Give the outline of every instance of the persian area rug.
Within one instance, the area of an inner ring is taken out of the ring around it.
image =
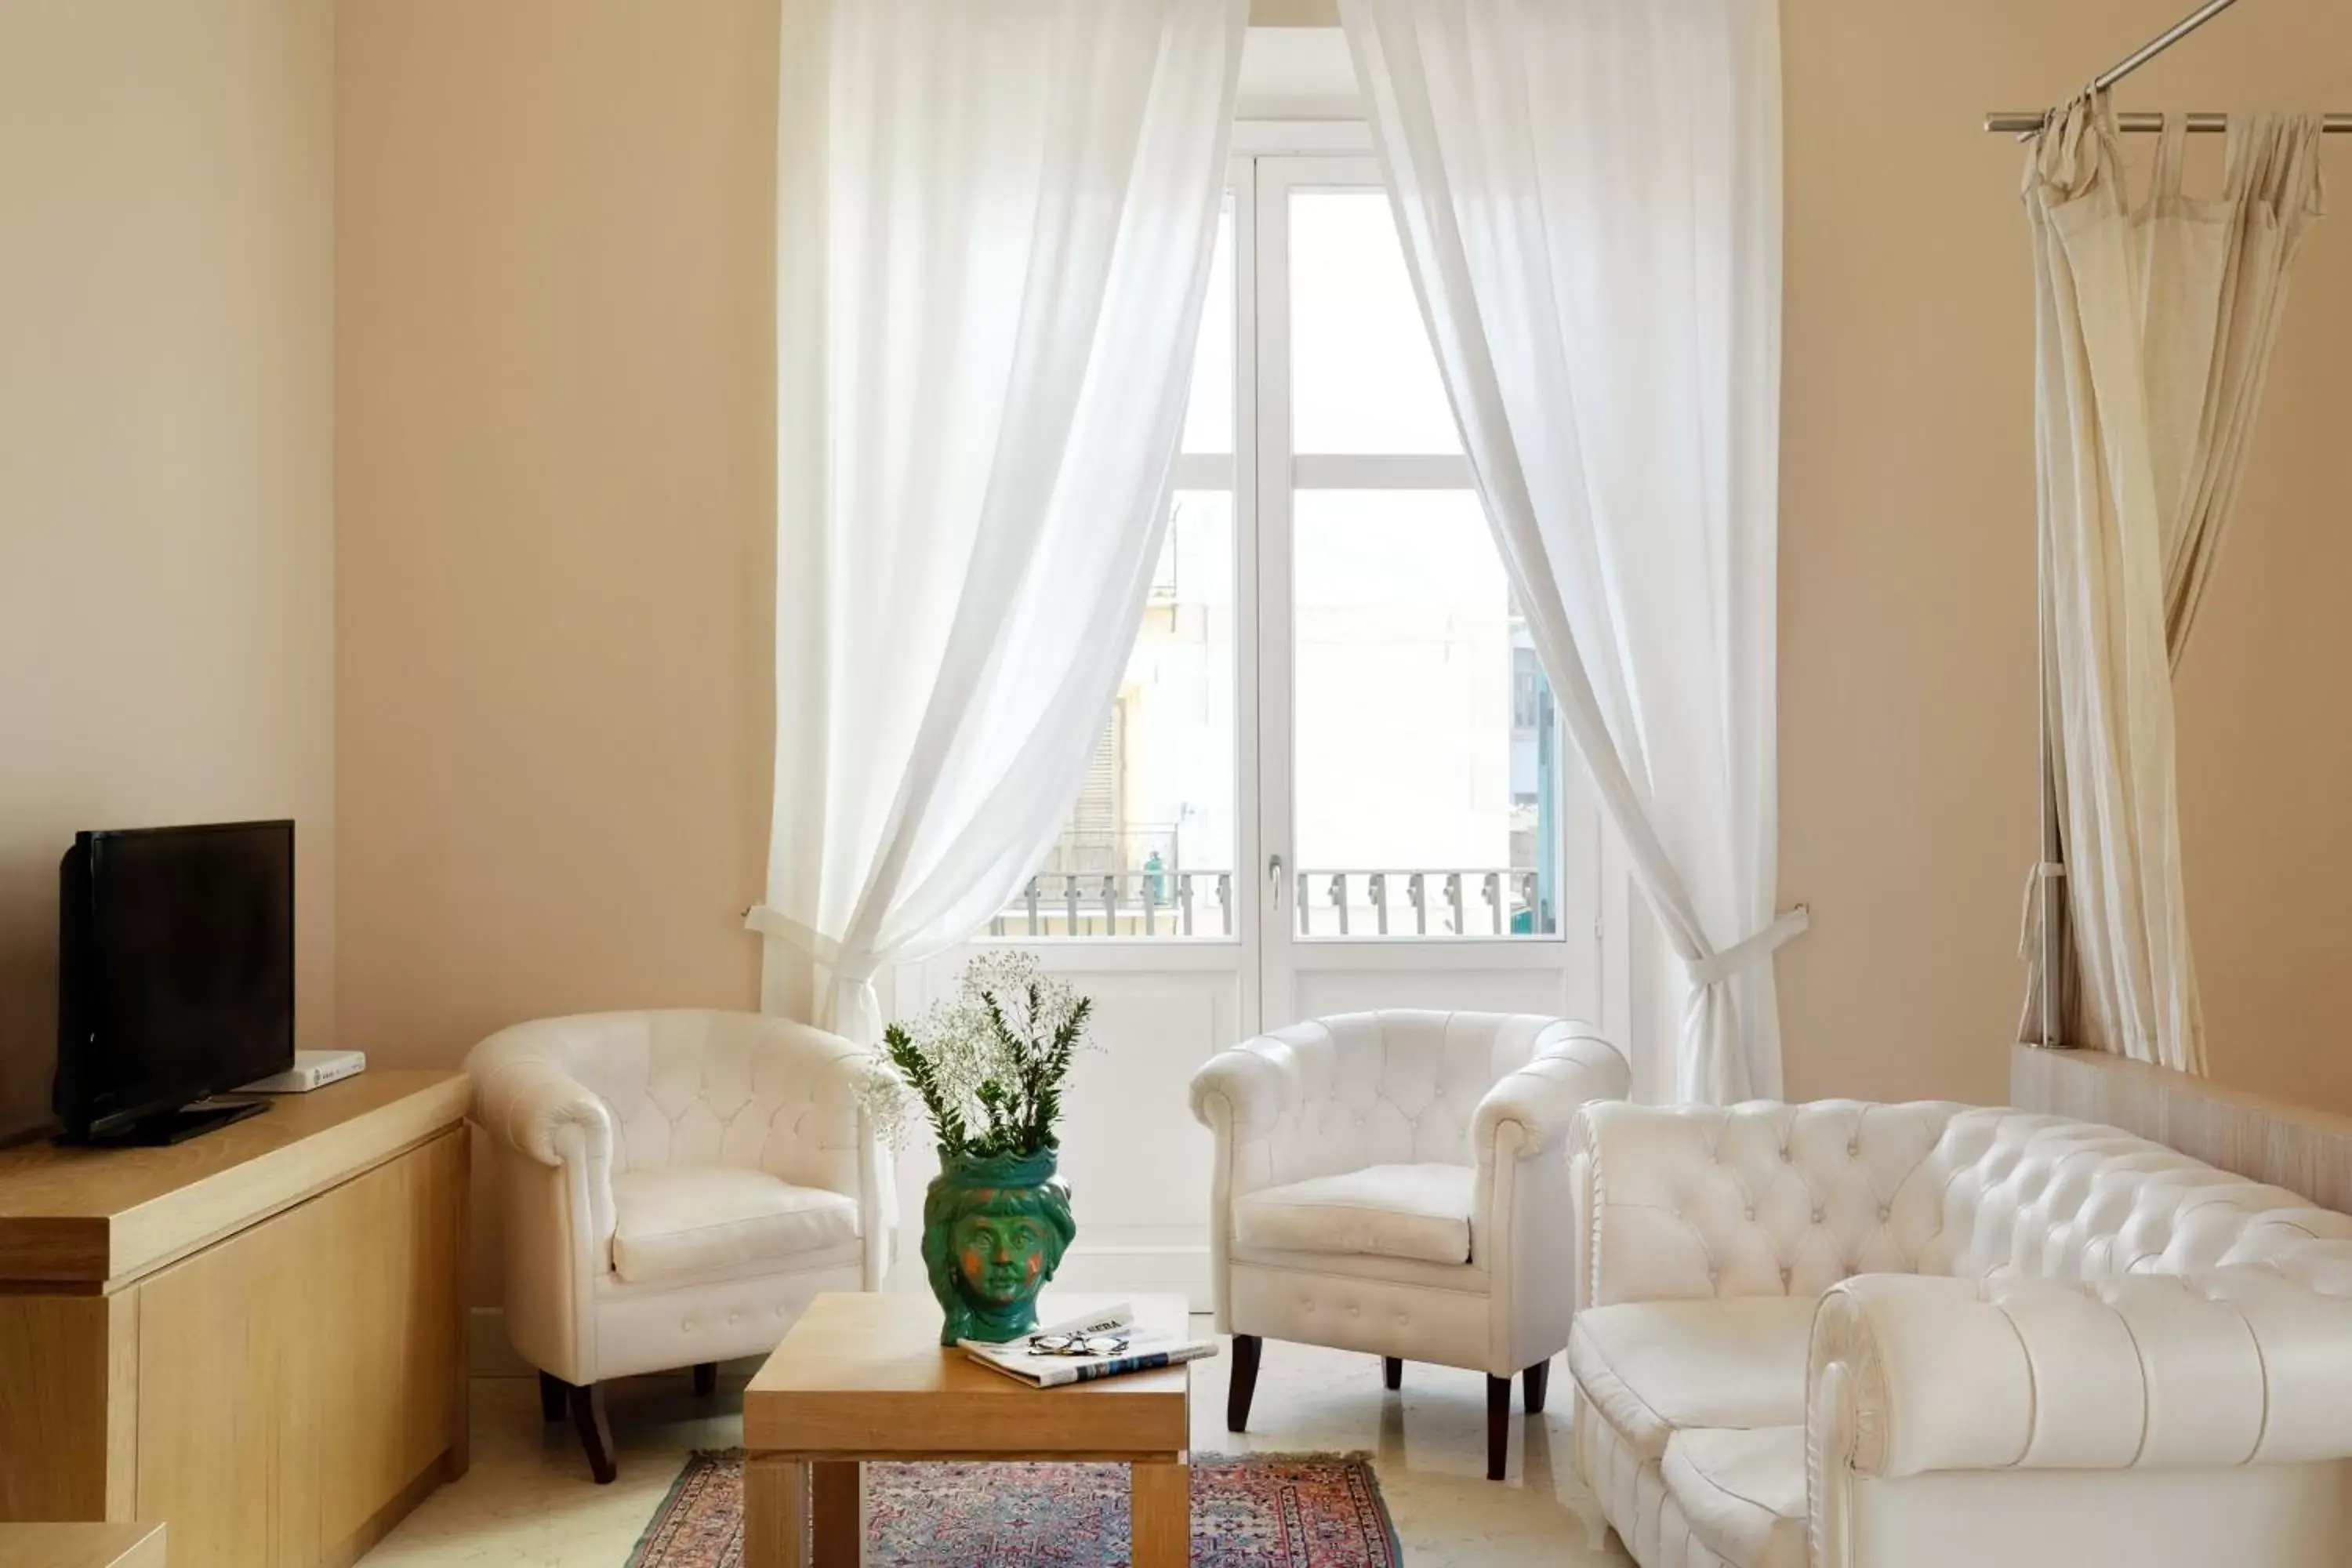
[[[1129,1568],[1129,1482],[1125,1466],[1046,1463],[868,1464],[865,1468],[867,1568]],[[1402,1554],[1369,1461],[1356,1456],[1197,1456],[1192,1466],[1192,1563],[1195,1568],[1401,1568]],[[627,1568],[740,1568],[742,1557],[741,1453],[693,1454],[633,1552]]]

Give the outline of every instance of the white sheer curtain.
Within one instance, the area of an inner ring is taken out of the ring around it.
[[[814,961],[818,1020],[859,1038],[878,1030],[871,978],[885,962],[920,956],[965,938],[1000,907],[1054,836],[1108,710],[1158,551],[1224,171],[1246,0],[784,0],[779,142],[778,277],[779,485],[776,790],[766,897],[749,922],[768,936],[765,1005],[778,1009]]]
[[[1339,0],[1408,254],[1457,416],[1510,574],[1570,725],[1690,984],[1675,1075],[1682,1098],[1719,1102],[1781,1092],[1771,952],[1804,925],[1801,909],[1776,921],[1775,596],[1780,260],[1780,84],[1775,0]]]
[[[2223,195],[2192,202],[2180,193],[2180,132],[2176,121],[2159,145],[2149,200],[2134,205],[2109,104],[2084,97],[2053,115],[2028,154],[2025,186],[2037,289],[2037,398],[2046,764],[2063,862],[2040,868],[2040,886],[2063,868],[2063,920],[2045,896],[2031,904],[2025,951],[2035,965],[2028,1002],[2028,1037],[2044,1037],[2039,1021],[2048,966],[2060,966],[2058,1037],[2190,1072],[2204,1071],[2205,1054],[2181,874],[2171,676],[2227,522],[2296,246],[2320,204],[2317,119],[2232,121]]]

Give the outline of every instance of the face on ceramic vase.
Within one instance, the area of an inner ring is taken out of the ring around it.
[[[1001,1308],[1022,1300],[1035,1293],[1047,1268],[1051,1229],[1043,1219],[1030,1215],[983,1214],[964,1216],[954,1223],[950,1234],[951,1251],[961,1284],[974,1300]]]

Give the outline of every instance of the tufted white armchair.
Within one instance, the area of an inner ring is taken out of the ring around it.
[[[877,1068],[851,1042],[788,1020],[750,1014],[682,1010],[577,1016],[516,1025],[484,1040],[468,1056],[475,1121],[489,1133],[492,1174],[504,1223],[505,1320],[515,1350],[541,1371],[543,1414],[554,1421],[568,1404],[600,1483],[616,1473],[599,1384],[611,1377],[694,1365],[698,1392],[712,1390],[718,1361],[771,1351],[808,1300],[820,1291],[878,1288],[891,1259],[895,1208],[887,1163],[853,1100],[854,1084]]]
[[[1265,1337],[1379,1353],[1392,1390],[1407,1359],[1482,1371],[1487,1373],[1489,1477],[1501,1479],[1507,1459],[1511,1378],[1524,1372],[1527,1410],[1542,1410],[1549,1360],[1567,1345],[1573,1302],[1574,1221],[1566,1143],[1573,1116],[1588,1100],[1622,1099],[1632,1081],[1623,1055],[1584,1025],[1537,1016],[1381,1010],[1309,1021],[1276,1030],[1214,1057],[1191,1081],[1192,1113],[1215,1134],[1210,1242],[1218,1328],[1234,1335],[1228,1428],[1244,1430]]]

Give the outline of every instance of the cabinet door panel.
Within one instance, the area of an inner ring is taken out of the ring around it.
[[[331,1302],[303,1337],[305,1373],[319,1392],[310,1405],[319,1420],[319,1540],[323,1549],[344,1542],[449,1446],[457,1388],[449,1370],[463,1355],[458,1341],[459,1248],[453,1243],[466,1195],[464,1133],[457,1131],[341,1187],[308,1246]]]
[[[296,1275],[289,1226],[275,1220],[239,1234],[160,1273],[140,1286],[138,1517],[167,1522],[173,1568],[266,1568],[279,1562],[272,1500],[277,1488],[279,1301]]]

